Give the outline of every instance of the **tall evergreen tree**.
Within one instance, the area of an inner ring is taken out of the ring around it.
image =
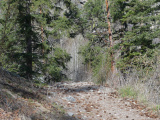
[[[157,1],[155,0],[142,0],[144,1],[138,0],[131,1],[125,0],[112,0],[111,7],[111,12],[113,20],[114,21],[115,21],[119,20],[122,25],[124,25],[124,28],[121,37],[122,38],[121,49],[122,52],[121,61],[119,64],[122,68],[126,68],[141,65],[139,66],[147,67],[151,66],[151,63],[147,62],[145,62],[144,57],[148,59],[152,58],[154,54],[154,51],[156,46],[152,44],[153,39],[159,37],[159,30],[160,32],[159,25],[159,14],[157,14],[158,6],[156,6]]]
[[[0,20],[0,48],[1,46],[0,54],[1,58],[0,56],[0,61],[1,65],[4,65],[2,66],[13,71],[17,71],[15,69],[17,66],[14,64],[13,64],[12,57],[10,57],[10,61],[8,58],[7,60],[9,53],[12,54],[14,49],[16,48],[14,47],[11,48],[12,45],[11,44],[15,41],[16,37],[15,38],[16,34],[16,28],[17,30],[16,22],[17,12],[18,12],[16,8],[15,9],[15,4],[13,4],[12,5],[11,0],[3,0],[1,1],[0,2],[0,13],[1,11]],[[12,62],[10,62],[11,60]]]
[[[51,74],[49,71],[44,71],[51,63],[49,62],[55,62],[56,66],[54,69],[56,72],[58,67],[64,66],[63,62],[64,62],[68,61],[70,57],[69,56],[66,52],[60,51],[58,51],[63,53],[57,58],[52,58],[55,60],[48,60],[48,57],[57,57],[55,56],[49,56],[50,52],[52,46],[49,45],[47,39],[50,34],[51,34],[56,37],[57,36],[65,30],[69,28],[71,25],[67,25],[68,20],[67,17],[59,14],[62,13],[62,9],[57,6],[56,4],[60,1],[56,0],[53,1],[51,0],[2,0],[0,5],[5,7],[1,9],[4,14],[2,15],[1,22],[2,27],[1,30],[1,45],[5,45],[4,50],[2,55],[1,53],[1,60],[2,66],[6,68],[11,71],[17,70],[15,72],[29,79],[32,79],[32,76],[38,74],[42,74],[48,72]],[[14,64],[13,69],[10,69],[11,66],[9,65],[8,64]],[[6,65],[10,66],[9,67],[9,69],[5,66]],[[63,60],[62,62],[58,62],[59,60]],[[6,64],[5,60],[9,61]],[[60,69],[59,71],[57,74],[60,74]],[[15,9],[11,9],[12,6]],[[8,7],[8,9],[4,9]],[[57,62],[54,61],[57,60]],[[7,36],[5,35],[8,34]]]

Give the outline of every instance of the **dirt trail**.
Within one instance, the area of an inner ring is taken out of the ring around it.
[[[100,86],[96,85],[91,82],[69,82],[67,83],[57,83],[49,89],[49,93],[48,97],[52,102],[56,102],[59,105],[63,106],[64,108],[67,112],[69,116],[74,116],[78,119],[83,120],[130,120],[160,120],[160,119],[153,115],[146,110],[144,106],[138,106],[138,105],[135,101],[129,100],[125,100],[119,97],[118,98],[117,92],[109,87]]]

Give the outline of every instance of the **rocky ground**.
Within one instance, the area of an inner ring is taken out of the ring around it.
[[[38,87],[31,83],[19,77],[11,75],[11,74],[3,70],[0,70],[0,120],[115,120],[156,120],[160,120],[157,114],[153,113],[153,111],[140,104],[136,100],[125,98],[119,96],[117,91],[113,89],[108,86],[95,85],[94,83],[90,82],[64,82],[54,83],[53,85],[41,87]]]
[[[67,82],[63,83],[61,82],[53,85],[48,88],[48,94],[47,96],[49,100],[59,106],[62,106],[63,108],[69,116],[77,119],[84,120],[136,120],[160,120],[160,118],[158,118],[157,114],[155,114],[145,107],[145,106],[141,105],[136,101],[132,99],[126,99],[119,97],[118,93],[114,90],[107,86],[103,86],[95,85],[94,83],[90,82]]]

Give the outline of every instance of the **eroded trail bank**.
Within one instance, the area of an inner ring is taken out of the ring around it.
[[[63,108],[69,116],[73,116],[81,120],[110,120],[114,119],[121,120],[159,120],[159,119],[156,114],[154,114],[148,110],[147,110],[145,106],[141,105],[140,105],[135,101],[131,99],[123,99],[119,97],[117,92],[109,87],[99,86],[91,82],[66,82],[64,83],[56,83],[55,85],[51,86],[48,92],[48,98],[53,102],[60,106],[63,106]]]

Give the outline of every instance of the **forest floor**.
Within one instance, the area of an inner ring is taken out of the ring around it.
[[[6,71],[0,70],[0,120],[115,120],[155,120],[159,120],[157,113],[154,113],[153,110],[149,109],[143,105],[142,105],[135,100],[134,99],[124,98],[121,97],[116,90],[108,86],[97,85],[91,82],[60,82],[50,85],[42,87],[38,87],[32,83],[28,82],[24,79],[19,77],[20,76],[15,76]]]
[[[151,110],[146,107],[146,106],[142,105],[136,101],[137,100],[127,98],[123,98],[119,96],[117,91],[113,89],[108,86],[102,86],[93,84],[95,83],[89,82],[61,82],[55,84],[48,89],[48,98],[57,105],[62,107],[66,112],[69,116],[74,117],[81,120],[133,120],[160,120],[160,118],[158,118],[158,115]]]

